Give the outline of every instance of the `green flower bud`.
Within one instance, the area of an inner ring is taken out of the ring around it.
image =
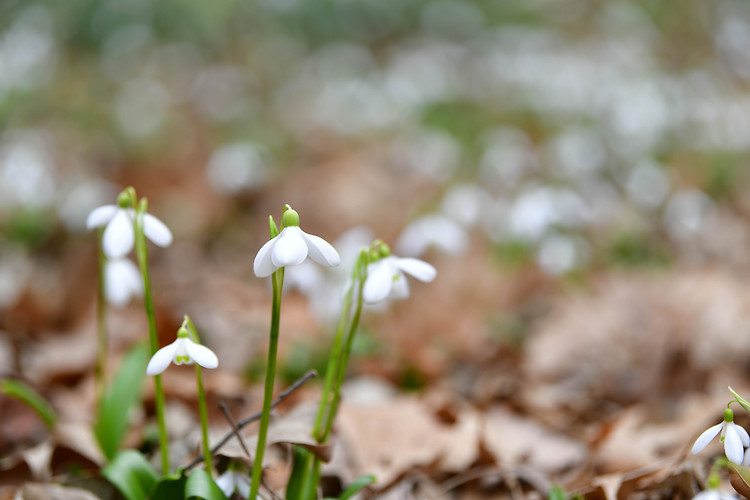
[[[719,475],[715,473],[711,473],[708,478],[708,487],[711,489],[717,489],[720,485],[721,481]]]
[[[177,335],[177,337],[180,338],[189,338],[189,333],[187,329],[183,326],[178,330]]]
[[[132,200],[130,194],[128,190],[123,190],[118,196],[118,206],[121,208],[131,208]]]
[[[282,217],[282,227],[284,228],[294,226],[300,226],[299,218],[299,214],[288,205],[285,205],[284,211]]]
[[[733,412],[731,409],[727,408],[724,412],[724,421],[730,423],[728,422],[733,422]]]

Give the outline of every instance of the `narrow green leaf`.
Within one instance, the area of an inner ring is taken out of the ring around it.
[[[126,450],[117,454],[111,462],[102,470],[102,474],[118,489],[127,500],[144,500],[148,498],[155,487],[159,478],[156,472],[144,456],[133,450]]]
[[[117,454],[127,429],[132,408],[140,401],[149,352],[144,342],[135,346],[124,358],[118,371],[110,386],[101,397],[94,425],[94,433],[106,458],[110,461]]]
[[[0,391],[8,396],[13,397],[21,401],[35,411],[45,424],[50,431],[55,426],[57,419],[56,413],[49,403],[40,395],[30,387],[22,382],[12,379],[3,379],[0,383]]]
[[[347,487],[341,495],[340,494],[339,500],[346,500],[348,499],[366,487],[376,482],[375,476],[371,475],[364,475],[359,477]]]
[[[184,498],[187,500],[195,499],[208,500],[228,500],[223,492],[207,472],[202,469],[197,469],[192,471],[186,482],[185,489],[185,494]]]

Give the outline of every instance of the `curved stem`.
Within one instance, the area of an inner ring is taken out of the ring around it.
[[[159,349],[159,344],[155,318],[148,265],[148,256],[146,240],[142,225],[142,215],[146,213],[147,203],[143,198],[136,212],[134,223],[136,253],[144,284],[144,303],[149,329],[149,336],[151,353],[152,357]],[[166,475],[170,470],[168,439],[165,417],[165,398],[162,384],[161,375],[154,375],[156,416],[159,434],[160,449],[162,466],[162,473]]]
[[[249,498],[256,498],[261,481],[263,456],[265,449],[274,385],[280,321],[281,296],[284,274],[284,267],[272,274],[273,295],[272,314],[270,332],[269,347],[265,381],[264,396],[256,452],[253,458],[253,464],[251,480],[251,490]]]

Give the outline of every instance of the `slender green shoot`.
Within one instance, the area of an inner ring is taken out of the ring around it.
[[[213,477],[213,465],[211,451],[208,436],[208,422],[206,398],[202,380],[202,370],[199,364],[195,362],[196,379],[198,390],[199,412],[200,413],[202,437],[202,445],[206,470],[211,477]],[[198,333],[191,319],[186,314],[183,325],[187,326],[189,332],[194,342],[200,344],[200,339]]]
[[[152,357],[158,351],[159,345],[148,265],[148,252],[143,225],[143,218],[147,210],[147,202],[145,198],[137,202],[134,190],[131,186],[128,190],[130,194],[132,206],[136,209],[134,220],[135,244],[136,253],[144,284],[144,303],[149,329],[149,339]],[[154,376],[156,414],[158,429],[162,468],[162,473],[166,475],[170,470],[169,450],[165,416],[165,397],[160,374]]]

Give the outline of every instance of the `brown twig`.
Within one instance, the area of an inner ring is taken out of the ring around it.
[[[238,422],[236,426],[215,445],[211,449],[211,455],[215,454],[220,448],[228,442],[234,434],[249,424],[261,418],[261,412],[257,412]],[[317,376],[316,370],[310,370],[297,380],[288,388],[284,391],[280,393],[278,397],[271,403],[271,409],[277,406],[293,392],[309,380]],[[197,465],[203,461],[203,457],[199,456],[184,467],[186,471]]]

